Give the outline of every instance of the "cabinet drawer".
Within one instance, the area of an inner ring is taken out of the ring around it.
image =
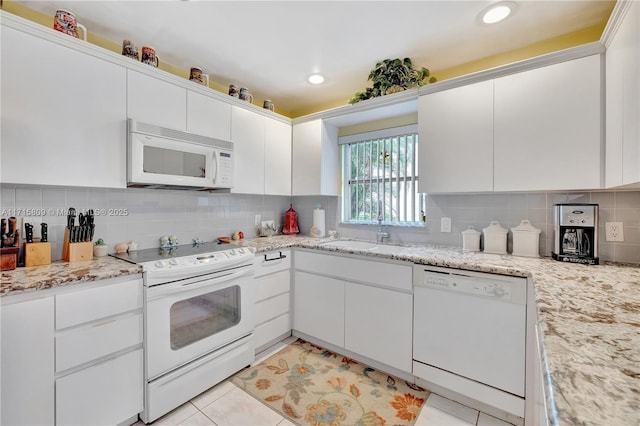
[[[255,279],[255,303],[282,293],[290,291],[290,270],[285,270],[270,275]]]
[[[56,372],[60,372],[72,367],[97,359],[136,345],[142,343],[142,314],[138,313],[104,322],[96,323],[58,333],[56,337]]]
[[[255,324],[260,324],[284,313],[289,312],[290,308],[290,294],[288,292],[255,304]]]
[[[412,266],[383,262],[379,260],[373,261],[363,260],[350,257],[343,257],[305,252],[297,251],[296,254],[295,267],[296,269],[335,277],[347,281],[365,282],[395,289],[412,291]]]
[[[143,350],[139,349],[120,356],[62,378],[56,381],[56,425],[97,425],[118,424],[142,411],[143,405]]]
[[[142,307],[143,294],[142,289],[142,279],[135,279],[126,281],[68,293],[56,296],[56,329],[61,329],[110,316],[138,309]]]
[[[255,328],[254,333],[255,348],[259,350],[265,345],[285,334],[291,332],[291,323],[290,316],[288,313],[277,317]]]
[[[291,254],[290,250],[280,250],[257,254],[254,259],[255,273],[254,277],[258,277],[276,272],[290,269],[291,263]]]

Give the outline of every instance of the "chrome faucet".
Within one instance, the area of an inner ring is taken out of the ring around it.
[[[383,205],[382,200],[380,200],[378,206],[378,219],[377,217],[379,227],[378,231],[376,235],[376,242],[380,243],[384,243],[385,238],[388,240],[390,236],[389,232],[383,231],[383,227],[382,223],[383,217],[382,209]]]
[[[382,227],[381,223],[378,231],[376,235],[376,241],[380,243],[384,243],[385,238],[386,239],[388,240],[390,236],[389,233],[390,232],[383,231],[383,225]]]

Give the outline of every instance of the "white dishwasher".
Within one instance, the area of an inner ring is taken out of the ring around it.
[[[424,380],[520,417],[524,417],[526,316],[526,279],[421,265],[414,265],[414,325],[413,374]]]

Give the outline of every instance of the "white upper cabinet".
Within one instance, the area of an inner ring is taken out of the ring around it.
[[[256,112],[233,106],[231,121],[231,139],[234,144],[234,153],[235,157],[233,193],[280,195],[291,196],[291,125],[276,119],[270,118]]]
[[[425,95],[419,98],[419,147],[418,180],[419,192],[434,193],[459,192],[480,192],[493,190],[493,80],[481,82]]]
[[[264,193],[268,195],[276,195],[291,196],[291,151],[292,129],[290,124],[273,119],[265,118],[265,141],[264,145],[265,163]]]
[[[494,191],[504,191],[596,189],[601,188],[602,160],[601,154],[602,144],[603,83],[601,69],[602,55],[593,55],[499,78],[494,81]]]
[[[419,157],[419,191],[428,193],[449,192],[467,192],[598,189],[602,187],[603,161],[603,96],[602,56],[596,54],[481,82],[453,88],[421,96],[419,103],[420,152]]]
[[[3,25],[2,30],[1,137],[1,179],[3,183],[121,188],[126,186],[126,72],[124,67],[96,58],[73,49]]]
[[[187,131],[187,117],[186,113],[187,97],[187,90],[164,80],[131,70],[127,70],[127,113],[128,117],[138,121],[153,124],[175,130]]]
[[[232,106],[231,137],[234,144],[234,178],[232,192],[250,194],[264,194],[264,171],[265,149],[264,145],[265,137],[265,117],[257,113],[234,106]]]
[[[630,2],[620,2],[615,7],[626,8],[620,23],[617,27],[606,52],[606,187],[612,187],[636,184],[640,183],[640,3],[636,1]]]
[[[192,133],[210,137],[221,140],[227,141],[231,141],[231,105],[217,99],[189,90],[187,93],[187,131]]]
[[[293,125],[292,172],[292,195],[325,195],[334,196],[339,195],[339,183],[338,138],[338,129],[325,123],[320,119]]]

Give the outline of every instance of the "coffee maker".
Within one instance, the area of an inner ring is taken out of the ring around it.
[[[599,264],[598,253],[598,204],[554,204],[554,248],[552,254],[553,259],[565,262],[595,265]]]

